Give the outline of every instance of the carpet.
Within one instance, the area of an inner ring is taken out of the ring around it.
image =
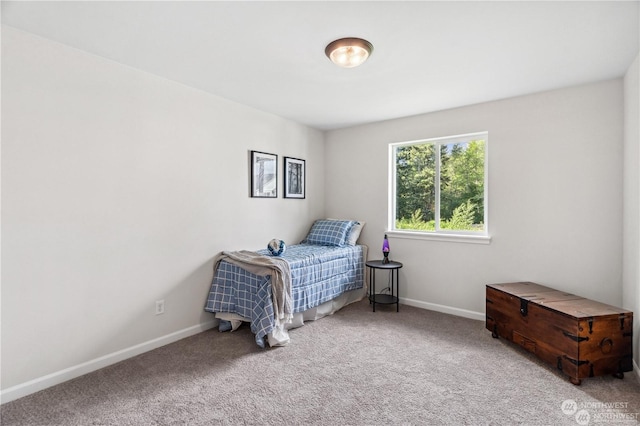
[[[259,349],[247,325],[232,333],[209,330],[67,382],[2,405],[0,409],[2,425],[393,425],[543,425],[638,424],[640,420],[640,382],[634,373],[626,373],[623,381],[610,376],[584,379],[581,386],[574,386],[559,372],[543,364],[530,354],[501,339],[493,339],[482,322],[402,305],[398,314],[393,306],[377,306],[375,314],[366,300],[348,306],[333,315],[291,331],[291,343],[287,347]]]

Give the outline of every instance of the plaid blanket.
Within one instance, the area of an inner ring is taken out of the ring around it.
[[[253,274],[260,276],[271,276],[272,295],[275,321],[277,325],[291,322],[293,315],[292,292],[292,284],[290,267],[287,261],[281,258],[266,256],[247,250],[233,252],[227,251],[223,251],[214,258],[214,275],[220,261],[225,260],[248,271]]]
[[[281,257],[270,256],[266,248],[255,252],[232,252],[230,256],[228,252],[223,252],[214,258],[214,274],[204,310],[221,316],[249,322],[257,344],[263,348],[265,344],[264,338],[275,329],[276,317],[280,317],[279,324],[286,320],[289,310],[284,307],[289,294],[288,282],[284,288],[286,292],[276,291],[283,296],[279,298],[272,295],[272,280],[273,270],[253,269],[265,275],[258,275],[244,268],[251,268],[251,259],[259,255],[265,256],[256,260],[260,263],[286,262],[290,270],[292,314],[306,311],[332,299],[345,292],[362,288],[364,283],[366,251],[364,246],[349,246],[339,247],[302,244],[288,246],[286,251]],[[282,314],[277,316],[274,300]],[[249,256],[249,266],[242,262]],[[234,257],[240,259],[232,263]]]

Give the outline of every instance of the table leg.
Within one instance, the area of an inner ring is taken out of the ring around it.
[[[372,294],[372,279],[371,275],[373,271],[372,272],[372,268],[368,268],[369,276],[369,290],[368,295],[370,304],[372,304],[371,296]]]
[[[373,306],[373,312],[375,312],[375,307],[376,303],[375,298],[375,268],[370,268],[369,287],[369,292],[370,302]]]
[[[397,303],[396,301],[397,308],[397,312],[399,312],[399,269],[397,269],[395,270],[396,274],[396,291]]]

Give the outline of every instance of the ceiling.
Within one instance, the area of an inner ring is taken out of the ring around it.
[[[219,2],[117,1],[21,2],[1,1],[3,23],[148,72],[322,130],[334,129],[494,100],[623,76],[639,52],[639,1],[541,2],[377,1]],[[324,47],[334,39],[352,36],[365,38],[375,46],[372,56],[363,66],[350,69],[338,68],[325,57]]]

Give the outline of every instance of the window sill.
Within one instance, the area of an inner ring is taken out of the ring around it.
[[[436,241],[478,244],[490,244],[491,240],[491,237],[486,235],[452,234],[441,233],[423,232],[401,231],[397,230],[390,230],[385,232],[390,236],[397,238]]]

